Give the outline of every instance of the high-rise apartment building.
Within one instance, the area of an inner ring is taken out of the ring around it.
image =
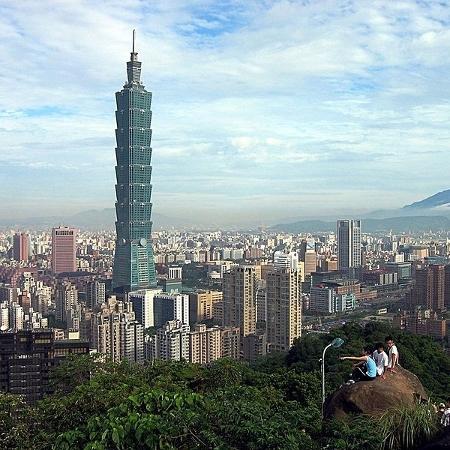
[[[444,305],[448,312],[449,310],[450,312],[450,265],[446,265],[444,271],[445,269],[445,279],[444,284],[445,282],[444,291]]]
[[[415,274],[416,284],[412,292],[413,306],[422,306],[433,311],[440,311],[444,309],[445,301],[445,296],[444,292],[445,288],[445,269],[443,265],[432,265],[419,269],[417,269]]]
[[[66,272],[76,272],[76,229],[65,227],[59,227],[57,228],[53,228],[52,233],[52,269],[55,274]]]
[[[31,287],[31,305],[34,311],[39,312],[45,315],[48,313],[48,307],[51,303],[52,295],[52,287],[44,285],[42,281],[37,281],[35,286]]]
[[[301,337],[301,295],[299,291],[299,285],[298,272],[290,269],[282,269],[269,272],[267,276],[266,299],[267,316],[266,320],[267,338],[270,351],[287,351],[292,346],[294,339]]]
[[[204,324],[196,324],[191,332],[189,325],[185,324],[178,320],[172,320],[165,323],[164,326],[157,330],[156,334],[147,338],[146,345],[148,358],[151,360],[159,359],[166,360],[185,360],[192,363],[203,364],[207,364],[222,357],[228,357],[236,359],[240,358],[240,349],[239,328],[229,328],[216,326],[209,328]]]
[[[95,280],[87,283],[86,288],[86,303],[89,308],[94,308],[99,305],[101,305],[105,302],[106,298],[106,289],[105,282]]]
[[[17,261],[28,261],[29,257],[30,246],[30,242],[29,235],[25,233],[16,233],[13,237],[13,259]]]
[[[262,280],[258,282],[256,293],[256,319],[258,327],[262,324],[266,323],[267,314],[266,297],[266,280]]]
[[[338,269],[343,270],[361,266],[361,220],[337,220],[337,235],[338,257]]]
[[[11,303],[17,300],[18,294],[18,290],[17,288],[10,285],[0,285],[0,302],[4,301],[8,303]]]
[[[256,329],[256,299],[257,281],[254,266],[239,266],[231,269],[231,271],[224,274],[223,289],[223,324],[227,326],[240,328],[241,337],[254,333]]]
[[[442,318],[435,312],[423,309],[416,309],[418,310],[408,312],[404,311],[398,314],[393,317],[393,326],[407,331],[413,334],[424,335],[439,339],[443,339],[448,335],[447,328],[448,320]]]
[[[10,305],[9,310],[9,328],[12,330],[20,330],[24,329],[24,310],[22,306],[15,302],[14,302]]]
[[[207,364],[222,357],[221,333],[221,329],[218,327],[207,328],[207,326],[203,324],[197,324],[191,332],[189,336],[190,342],[189,348],[190,350],[189,361],[192,363]]]
[[[200,323],[205,320],[215,319],[220,320],[214,315],[216,310],[215,310],[214,306],[218,303],[223,302],[223,293],[220,291],[211,291],[201,291],[189,294],[190,320],[191,324]]]
[[[185,324],[178,320],[170,320],[162,328],[158,329],[156,335],[151,338],[149,345],[150,346],[149,357],[152,360],[156,359],[169,360],[174,360],[178,361],[183,360],[189,361],[190,329],[189,325]]]
[[[268,349],[267,340],[267,335],[265,331],[261,329],[252,334],[247,335],[243,339],[243,343],[242,347],[243,351],[243,358],[247,361],[254,361],[262,356],[266,355]]]
[[[66,322],[69,316],[69,311],[74,310],[78,310],[78,291],[76,286],[67,281],[63,281],[57,285],[56,290],[55,296],[56,312],[56,318],[57,320]]]
[[[241,355],[241,333],[239,327],[224,327],[221,331],[222,358],[223,357],[235,359],[240,359]]]
[[[0,331],[5,331],[9,329],[9,305],[5,302],[0,302]]]
[[[117,105],[116,118],[117,125],[116,134],[116,183],[116,244],[113,274],[113,289],[118,292],[129,292],[135,290],[156,287],[156,277],[151,236],[152,226],[151,216],[152,210],[151,195],[152,191],[151,178],[152,173],[151,158],[152,154],[151,141],[152,132],[151,125],[151,103],[152,93],[146,90],[140,80],[141,70],[141,63],[137,59],[137,54],[134,50],[134,31],[133,34],[133,47],[130,60],[127,64],[127,72],[128,80],[121,91],[116,93],[116,101]]]
[[[143,326],[135,319],[135,315],[132,309],[131,304],[122,302],[113,297],[107,300],[106,304],[102,311],[92,316],[92,337],[94,346],[98,352],[108,355],[115,363],[124,360],[141,363],[144,361],[144,345]]]

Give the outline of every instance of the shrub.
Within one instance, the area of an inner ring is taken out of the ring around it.
[[[401,405],[387,410],[379,417],[379,429],[383,444],[382,448],[391,450],[400,449],[412,449],[423,443],[428,441],[435,436],[439,428],[438,421],[438,417],[431,402],[411,405]]]

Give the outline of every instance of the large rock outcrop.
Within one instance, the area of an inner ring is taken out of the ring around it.
[[[343,419],[349,414],[359,413],[361,414],[376,415],[391,407],[396,406],[402,403],[407,404],[411,404],[415,401],[428,398],[424,388],[417,377],[412,373],[398,366],[395,374],[391,373],[386,373],[386,380],[378,376],[376,380],[370,381],[363,381],[350,385],[345,385],[332,394],[327,400],[325,406],[325,417]]]

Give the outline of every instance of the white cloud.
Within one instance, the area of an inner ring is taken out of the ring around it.
[[[137,0],[101,1],[74,0],[62,2],[0,1],[0,117],[1,161],[33,171],[8,178],[8,189],[26,196],[22,178],[31,178],[35,187],[44,191],[48,182],[59,185],[63,166],[80,174],[78,180],[88,191],[66,184],[67,198],[92,196],[86,200],[106,207],[114,201],[114,93],[124,82],[132,28],[138,28],[137,43],[145,85],[153,91],[153,128],[155,203],[160,191],[178,198],[187,190],[197,209],[206,188],[214,195],[220,194],[223,209],[235,203],[240,192],[250,195],[263,189],[268,206],[281,203],[273,180],[284,176],[301,195],[304,183],[340,190],[347,199],[352,194],[335,175],[343,170],[351,175],[348,187],[360,192],[372,182],[374,193],[382,185],[388,194],[396,190],[396,180],[414,178],[416,192],[411,188],[408,201],[446,187],[441,168],[450,162],[448,154],[450,89],[448,54],[450,7],[440,2],[382,1],[258,2],[230,2],[226,7],[212,0],[141,2]],[[373,207],[382,207],[388,195],[373,195]],[[352,197],[353,204],[364,206],[367,200]],[[45,107],[56,108],[56,114],[38,112]],[[46,170],[46,180],[39,179],[39,169]],[[178,199],[173,205],[163,202],[169,210],[180,205]],[[239,182],[252,173],[245,188]],[[330,197],[324,194],[323,201],[314,204],[324,206]],[[214,183],[208,176],[212,175],[223,182]],[[257,208],[251,203],[243,203],[249,208]]]

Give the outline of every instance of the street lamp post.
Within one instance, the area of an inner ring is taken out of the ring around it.
[[[344,342],[344,340],[340,338],[334,338],[333,341],[324,348],[321,361],[322,365],[321,364],[322,378],[322,418],[324,414],[324,406],[326,398],[325,385],[325,355],[327,350],[331,347],[337,348],[342,346]]]

